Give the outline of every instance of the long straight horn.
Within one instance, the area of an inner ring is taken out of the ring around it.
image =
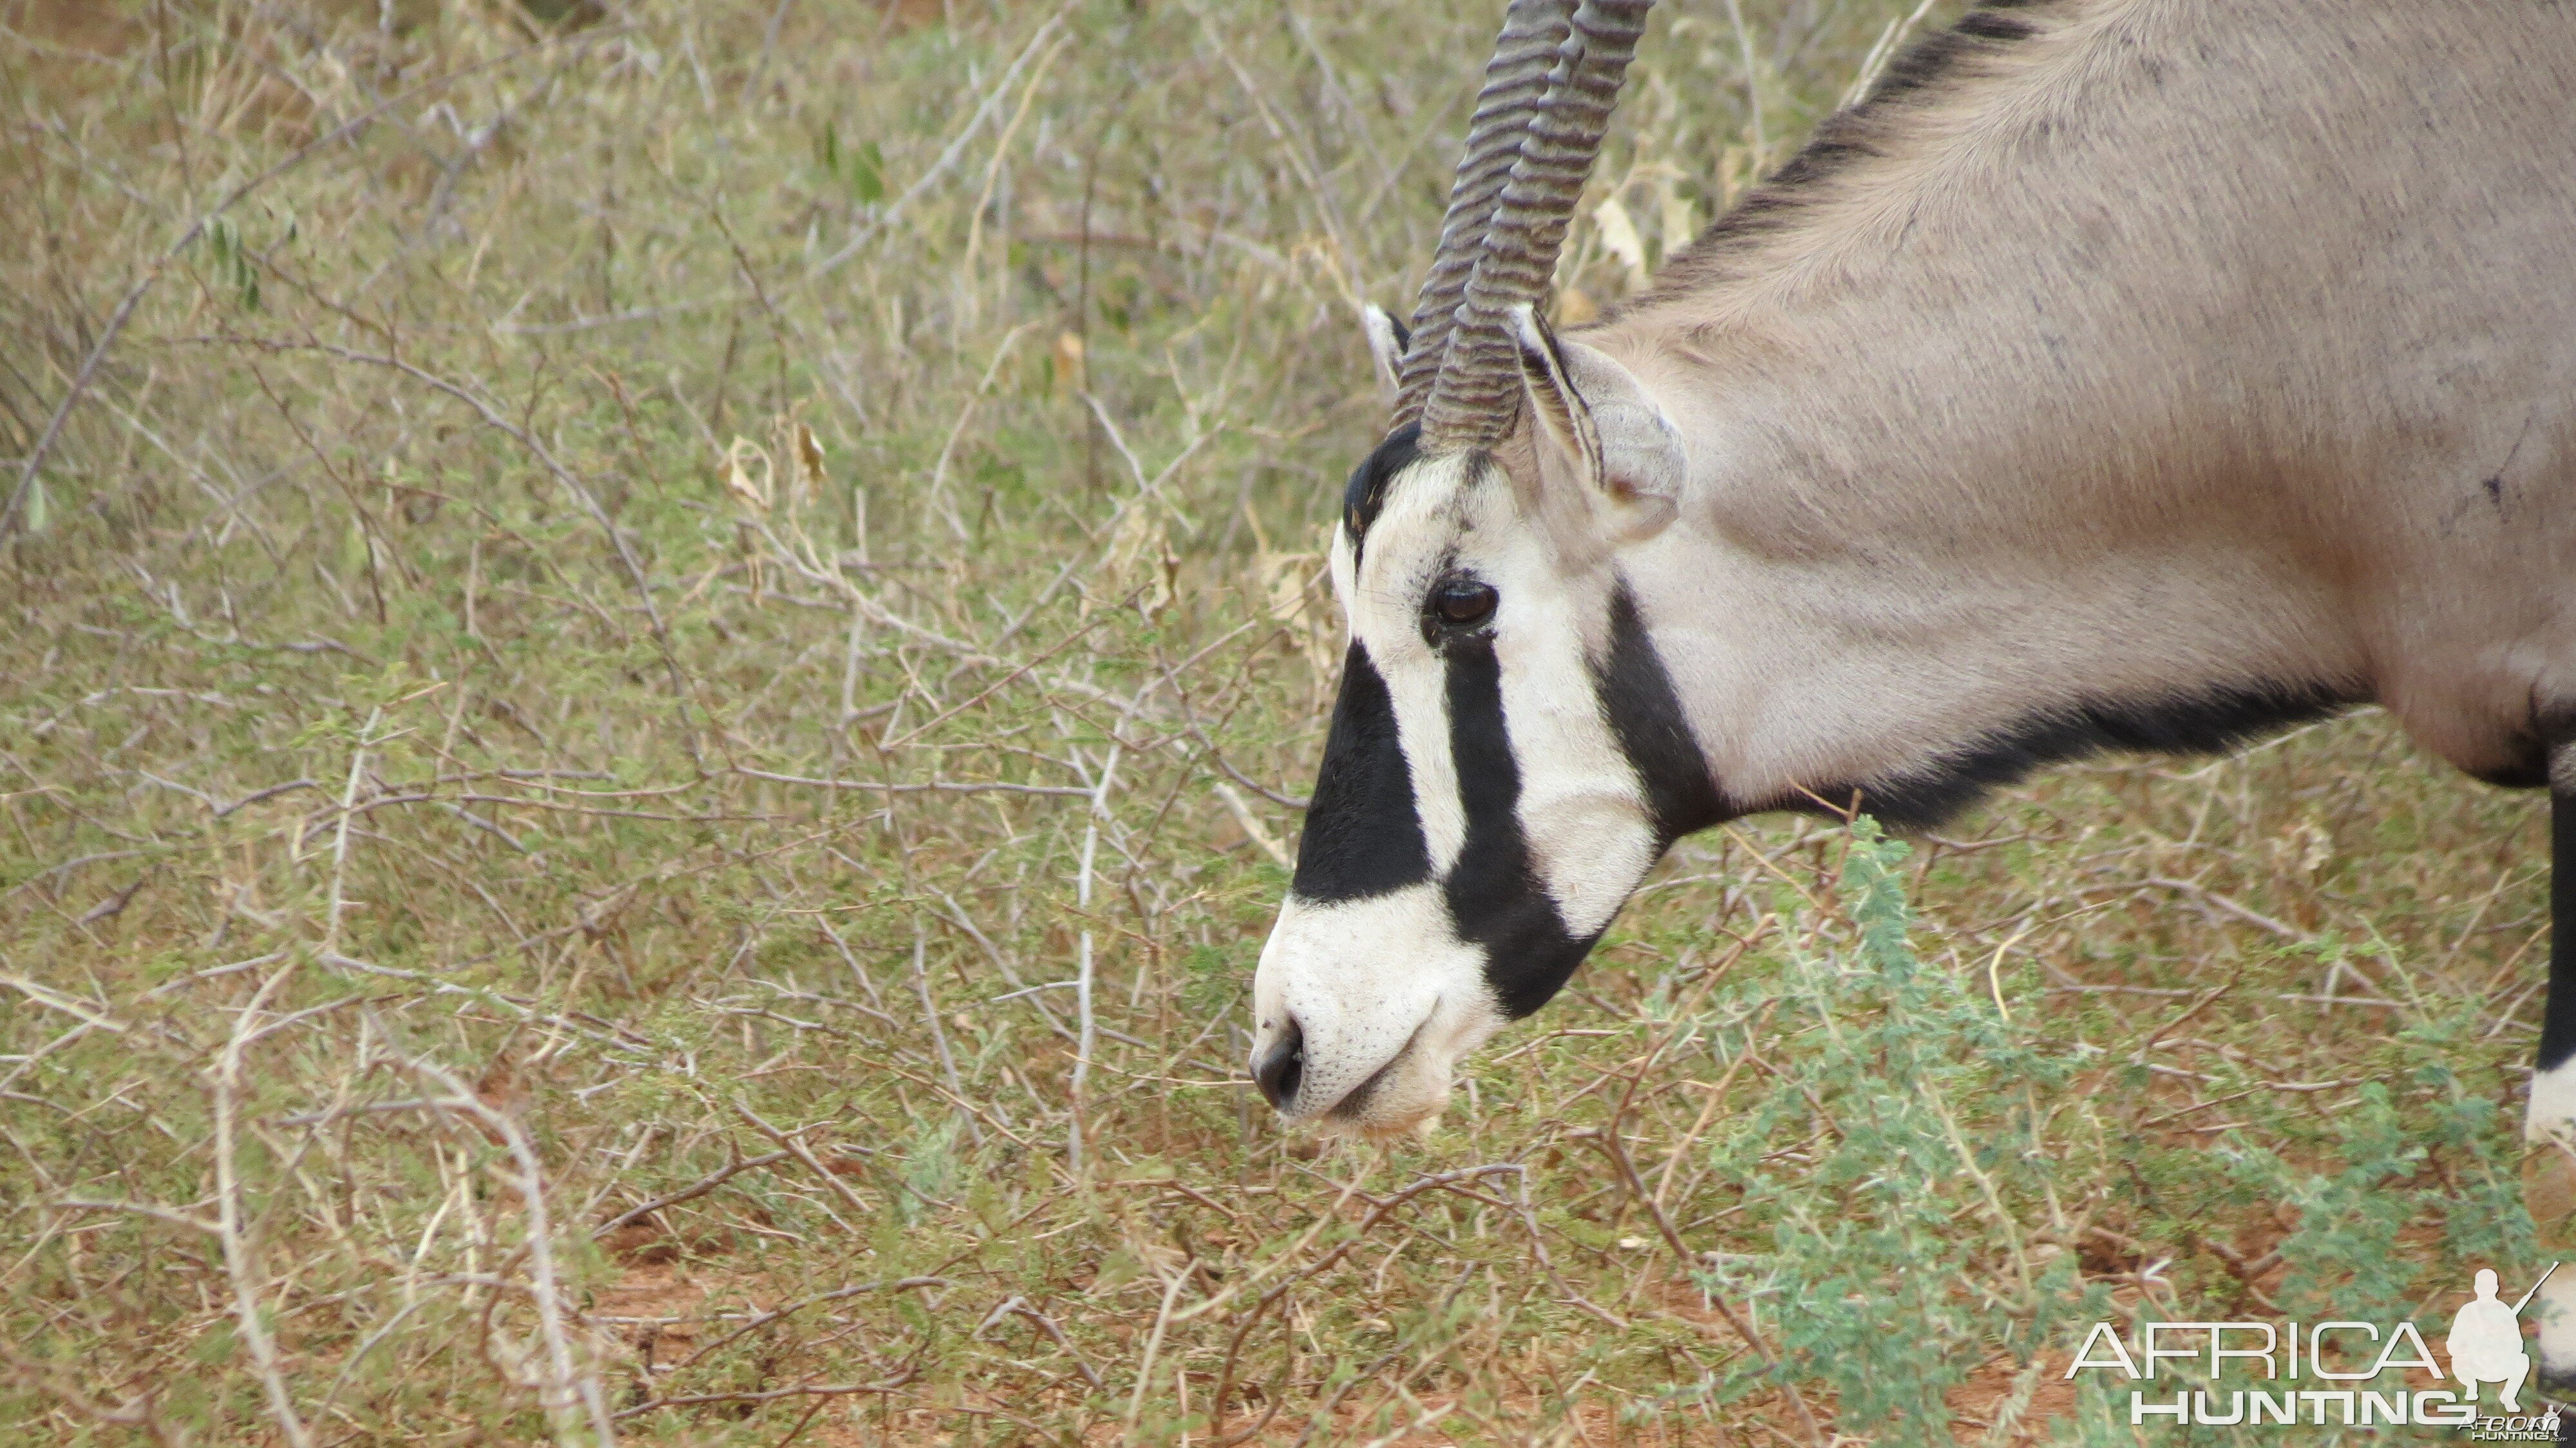
[[[1448,348],[1456,313],[1485,242],[1496,207],[1546,95],[1548,82],[1570,28],[1574,0],[1511,0],[1475,107],[1434,258],[1422,285],[1412,323],[1410,343],[1400,369],[1395,424],[1415,421]]]
[[[1570,218],[1607,129],[1611,113],[1652,0],[1582,0],[1547,80],[1545,95],[1493,209],[1492,218],[1456,309],[1448,343],[1421,408],[1422,444],[1426,451],[1454,451],[1490,446],[1508,434],[1517,416],[1520,378],[1510,315],[1514,305],[1543,303]]]

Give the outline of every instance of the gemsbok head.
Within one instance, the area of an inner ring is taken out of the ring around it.
[[[2576,91],[2576,8],[2507,0],[2057,0],[1985,6],[1918,46],[1609,319],[1560,337],[1546,319],[1557,253],[1645,19],[1645,0],[1511,0],[1410,331],[1373,312],[1366,330],[1395,400],[1392,430],[1349,478],[1330,560],[1350,645],[1290,889],[1257,971],[1253,1076],[1287,1118],[1379,1134],[1436,1116],[1462,1056],[1557,992],[1668,844],[1689,831],[1763,809],[1864,810],[1899,828],[1932,822],[2035,766],[2105,748],[2198,753],[2363,702],[2382,705],[2427,749],[2496,784],[2554,786],[2556,850],[2576,850],[2576,129],[2555,123]],[[2576,852],[2554,886],[2553,982],[2530,1111],[2532,1205],[2553,1233],[2576,1203]],[[2542,1381],[2576,1385],[2576,1277],[2543,1340]]]
[[[1695,798],[1656,802],[1629,761],[1630,748],[1659,749],[1679,764],[1697,756],[1619,577],[1618,556],[1669,523],[1685,457],[1670,422],[1618,364],[1588,348],[1552,343],[1536,311],[1649,5],[1514,0],[1490,65],[1412,334],[1372,311],[1370,339],[1397,399],[1395,429],[1351,477],[1331,553],[1332,578],[1351,625],[1345,670],[1287,904],[1261,959],[1255,1075],[1274,1106],[1292,1115],[1398,1129],[1439,1110],[1454,1060],[1555,993],[1670,838],[1715,819],[1703,768]],[[1627,708],[1604,707],[1604,687],[1628,690]]]

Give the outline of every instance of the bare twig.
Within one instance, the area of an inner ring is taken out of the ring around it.
[[[299,960],[291,957],[268,975],[238,1015],[217,1063],[212,1090],[215,1122],[214,1160],[217,1182],[217,1230],[231,1283],[236,1334],[249,1351],[263,1387],[270,1413],[291,1448],[310,1448],[312,1440],[287,1388],[282,1363],[269,1329],[262,1297],[265,1287],[247,1219],[237,1157],[238,1106],[243,1077],[243,1052],[265,1006],[296,972]]]
[[[629,1224],[706,1195],[741,1173],[770,1166],[788,1158],[792,1154],[783,1149],[755,1157],[746,1158],[738,1156],[726,1166],[679,1190],[640,1204],[604,1221],[591,1230],[593,1240],[601,1239]]]
[[[568,1314],[559,1289],[542,1174],[534,1147],[515,1119],[489,1105],[441,1065],[414,1058],[404,1063],[408,1068],[447,1093],[430,1104],[437,1109],[468,1117],[504,1146],[515,1169],[517,1191],[526,1217],[526,1235],[521,1247],[529,1261],[529,1290],[536,1304],[547,1365],[540,1381],[542,1399],[559,1443],[575,1443],[586,1415],[591,1439],[601,1448],[611,1448],[617,1438],[598,1375],[575,1364],[568,1331]]]
[[[5,539],[17,524],[35,480],[72,413],[82,399],[143,298],[170,264],[202,236],[207,227],[253,193],[300,167],[307,159],[334,147],[406,102],[485,70],[513,63],[552,42],[543,42],[430,78],[399,92],[304,144],[284,159],[230,189],[211,206],[196,216],[188,227],[145,267],[119,298],[21,466],[20,475],[5,506],[0,506],[0,539]],[[607,37],[608,31],[585,39],[588,44]]]

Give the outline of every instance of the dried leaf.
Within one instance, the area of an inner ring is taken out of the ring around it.
[[[1330,677],[1339,634],[1330,610],[1321,599],[1322,570],[1318,566],[1323,555],[1311,552],[1281,553],[1263,549],[1254,556],[1255,587],[1265,596],[1270,619],[1286,626],[1299,653],[1305,658],[1320,679]]]
[[[1168,524],[1161,510],[1141,503],[1122,517],[1103,562],[1103,572],[1116,596],[1121,599],[1142,590],[1138,603],[1150,618],[1168,606],[1172,597],[1170,579],[1178,561],[1169,538]]]
[[[727,490],[741,506],[755,515],[765,517],[771,509],[773,499],[774,465],[767,451],[748,438],[736,436],[728,448],[725,457],[724,480]],[[746,465],[746,459],[758,461],[759,471],[756,479]]]
[[[1621,261],[1627,272],[1628,284],[1631,290],[1642,288],[1647,280],[1646,252],[1639,231],[1628,211],[1615,195],[1604,200],[1593,212],[1605,247]]]
[[[1060,332],[1054,344],[1054,387],[1059,395],[1071,395],[1087,389],[1087,349],[1083,338],[1071,331]]]
[[[1660,256],[1667,263],[1696,238],[1697,224],[1694,205],[1689,198],[1680,194],[1677,182],[1668,176],[1664,179],[1660,204],[1659,232]]]
[[[824,449],[810,426],[799,420],[789,424],[787,430],[794,465],[795,481],[787,502],[790,513],[799,512],[820,495],[826,480]]]

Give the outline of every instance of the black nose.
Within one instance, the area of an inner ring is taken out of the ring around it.
[[[1301,1083],[1303,1067],[1303,1039],[1301,1027],[1291,1017],[1283,1035],[1260,1053],[1253,1062],[1253,1071],[1259,1088],[1267,1101],[1277,1110],[1287,1111]]]

